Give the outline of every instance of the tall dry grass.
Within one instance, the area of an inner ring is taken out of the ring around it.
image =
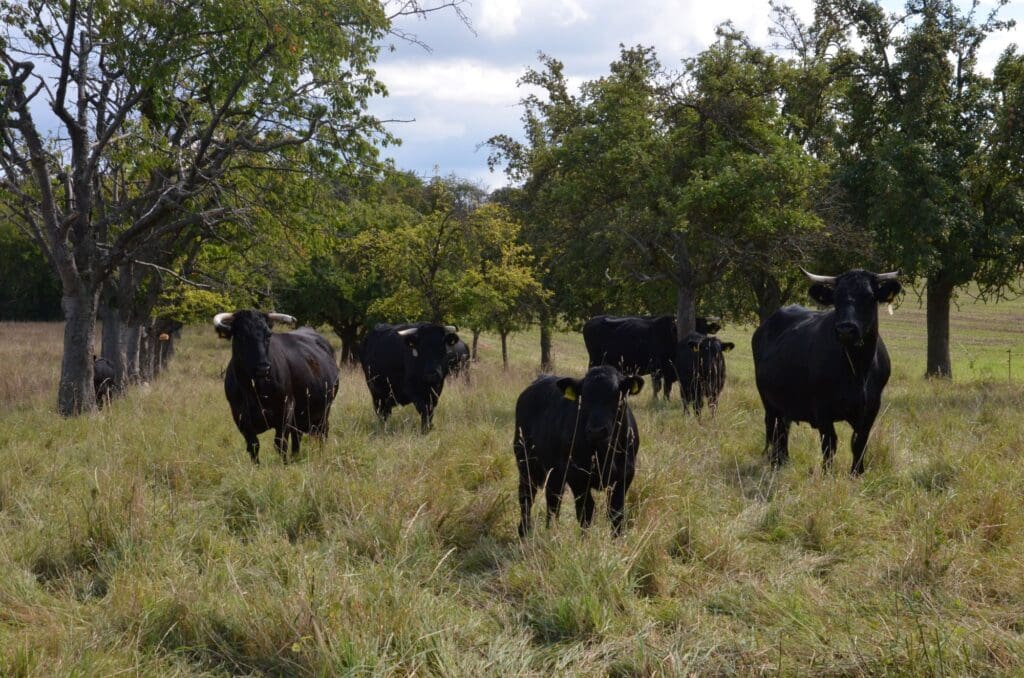
[[[187,330],[172,368],[148,388],[138,388],[100,413],[63,421],[49,407],[52,392],[24,391],[0,412],[0,675],[539,675],[787,674],[792,675],[1010,675],[1024,667],[1024,492],[1022,386],[976,373],[959,356],[960,380],[952,384],[923,381],[923,330],[899,313],[883,320],[897,367],[869,446],[868,471],[862,478],[849,478],[849,428],[842,426],[836,473],[822,474],[817,439],[806,426],[793,430],[790,465],[776,473],[762,459],[763,425],[748,348],[749,329],[730,328],[729,377],[716,419],[685,418],[678,403],[652,402],[647,390],[633,401],[641,436],[639,470],[627,503],[627,531],[619,540],[610,536],[602,498],[595,527],[583,533],[570,514],[522,542],[516,536],[516,473],[511,447],[514,397],[535,375],[536,334],[514,337],[512,370],[503,373],[497,343],[486,336],[471,382],[446,386],[431,435],[422,436],[412,409],[398,410],[385,430],[376,421],[359,371],[346,369],[326,444],[306,444],[299,463],[282,467],[267,440],[262,468],[253,468],[229,416],[220,378],[230,350],[205,327]],[[56,345],[60,327],[3,326],[3,361],[34,362],[33,346]],[[580,373],[586,360],[578,334],[556,337],[556,357],[564,373]],[[996,308],[966,309],[984,316],[995,338],[1004,336]],[[995,370],[999,353],[981,353],[974,365]],[[21,329],[35,334],[31,340],[13,339]]]

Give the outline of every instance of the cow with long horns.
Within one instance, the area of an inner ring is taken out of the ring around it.
[[[424,323],[392,325],[380,323],[365,338],[360,354],[360,359],[375,411],[382,421],[386,420],[394,406],[412,403],[421,417],[421,430],[426,433],[432,426],[432,417],[440,397],[449,368],[449,349],[459,341],[456,326]]]
[[[765,410],[766,446],[773,464],[780,465],[788,460],[788,433],[791,422],[807,422],[820,433],[824,467],[829,467],[838,445],[834,422],[845,421],[853,428],[851,473],[860,474],[864,469],[864,450],[881,402],[881,395],[890,375],[889,355],[878,331],[878,304],[892,302],[901,290],[897,272],[878,274],[856,269],[837,276],[820,276],[803,271],[813,283],[809,290],[810,297],[830,310],[815,311],[796,305],[781,308],[768,317],[754,333],[752,343],[756,383]]]
[[[338,389],[339,375],[332,347],[325,338],[307,326],[287,333],[273,333],[270,328],[276,323],[296,324],[296,318],[285,314],[244,310],[231,313],[218,313],[213,320],[217,334],[232,341],[232,356],[225,373],[224,388],[236,426],[245,438],[249,455],[254,463],[259,464],[259,434],[271,429],[275,431],[275,446],[283,461],[288,462],[287,438],[291,439],[291,458],[300,452],[300,436],[305,433],[321,438],[327,436],[330,408]]]

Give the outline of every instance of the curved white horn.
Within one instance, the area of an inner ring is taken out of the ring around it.
[[[451,325],[445,325],[444,327],[447,332],[450,333],[457,333],[458,329],[457,326]]]
[[[418,329],[417,327],[413,327],[402,330],[397,331],[397,335],[405,337],[417,333]]]
[[[267,314],[268,319],[273,322],[280,322],[289,324],[293,325],[293,326],[297,324],[297,320],[295,317],[285,314],[272,312]]]
[[[836,281],[836,276],[824,276],[813,274],[800,267],[801,272],[813,282],[830,285],[834,285]]]
[[[885,273],[875,274],[876,279],[881,280],[897,280],[902,273],[900,269]]]
[[[227,313],[225,312],[216,314],[213,319],[213,323],[216,328],[230,329],[230,324],[233,319],[233,313]]]

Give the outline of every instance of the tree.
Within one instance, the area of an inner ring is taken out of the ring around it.
[[[473,354],[476,358],[476,342],[480,329],[492,329],[498,333],[501,341],[503,368],[508,369],[507,337],[513,332],[521,330],[533,319],[550,296],[537,279],[534,260],[528,245],[519,242],[520,225],[513,220],[508,210],[496,204],[487,204],[476,209],[468,219],[476,265],[465,272],[461,283],[468,295],[468,312],[464,315],[473,331]]]
[[[978,52],[987,35],[1013,24],[998,20],[996,12],[1006,1],[996,2],[996,10],[979,20],[979,1],[964,10],[953,0],[916,0],[907,3],[905,14],[888,13],[879,3],[868,0],[819,0],[818,15],[847,34],[843,49],[853,55],[854,69],[840,105],[845,122],[838,137],[840,171],[854,220],[875,232],[879,247],[909,276],[924,279],[927,296],[927,377],[951,377],[949,310],[956,291],[975,280],[993,294],[1016,282],[1019,276],[1020,247],[1007,247],[1021,226],[996,215],[991,169],[1003,184],[1013,181],[1014,168],[994,163],[993,121],[1005,119],[1008,98],[992,97],[992,81],[978,70]],[[852,33],[861,45],[852,45]]]
[[[765,268],[765,252],[781,251],[823,228],[814,208],[814,192],[823,180],[823,165],[785,132],[788,118],[781,113],[783,63],[750,43],[728,25],[719,28],[719,41],[693,59],[685,61],[683,74],[665,74],[652,48],[624,48],[607,76],[582,84],[579,95],[570,94],[561,62],[543,56],[541,71],[529,71],[521,82],[543,88],[545,99],[533,94],[523,99],[526,142],[502,135],[491,138],[492,163],[506,165],[512,178],[521,182],[531,213],[544,227],[532,227],[556,254],[549,259],[535,242],[545,267],[565,278],[550,283],[565,312],[581,319],[595,309],[586,306],[596,300],[606,309],[620,304],[635,312],[651,302],[647,292],[674,292],[680,337],[693,330],[697,305],[724,276],[734,271]],[[662,299],[660,311],[672,302]]]
[[[367,98],[386,92],[371,70],[380,44],[396,16],[459,5],[459,0],[426,7],[413,0],[384,5],[374,2],[278,1],[259,4],[205,0],[159,3],[130,0],[114,3],[85,0],[1,0],[0,19],[7,30],[0,42],[0,184],[9,210],[44,252],[61,281],[66,326],[58,401],[58,412],[69,415],[93,408],[91,344],[100,292],[122,264],[136,262],[149,241],[171,237],[195,226],[213,229],[244,213],[245,206],[224,202],[234,172],[268,167],[278,172],[292,149],[305,148],[320,162],[356,163],[374,157],[374,139],[386,139],[380,122],[365,112]],[[57,115],[56,129],[48,129],[40,103]],[[126,167],[132,190],[121,190],[120,167]]]

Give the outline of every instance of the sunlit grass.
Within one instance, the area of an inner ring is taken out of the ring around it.
[[[60,326],[0,324],[0,675],[210,674],[332,675],[339,673],[409,675],[773,673],[777,674],[1009,674],[1024,664],[1024,470],[1020,452],[1024,447],[1024,348],[1018,334],[1022,305],[963,306],[954,323],[954,384],[924,381],[924,315],[906,305],[881,321],[896,367],[869,445],[867,474],[849,478],[849,428],[842,424],[835,473],[822,474],[817,439],[807,426],[793,429],[791,464],[776,474],[762,460],[763,419],[752,377],[748,328],[727,327],[721,334],[738,345],[728,357],[728,381],[716,419],[683,418],[678,400],[653,403],[648,390],[633,400],[641,435],[639,470],[627,503],[627,531],[613,540],[601,498],[594,528],[581,533],[568,506],[554,530],[539,528],[525,543],[516,538],[516,471],[511,448],[514,399],[536,373],[536,332],[513,337],[511,370],[502,372],[497,338],[484,335],[471,381],[446,386],[432,433],[423,437],[412,408],[398,409],[385,430],[376,422],[360,372],[346,368],[327,443],[305,442],[299,462],[283,468],[266,437],[262,468],[253,468],[229,416],[220,376],[230,349],[206,327],[187,329],[172,369],[96,415],[59,419],[53,408]],[[562,332],[554,340],[559,372],[579,375],[587,360],[578,334]]]

